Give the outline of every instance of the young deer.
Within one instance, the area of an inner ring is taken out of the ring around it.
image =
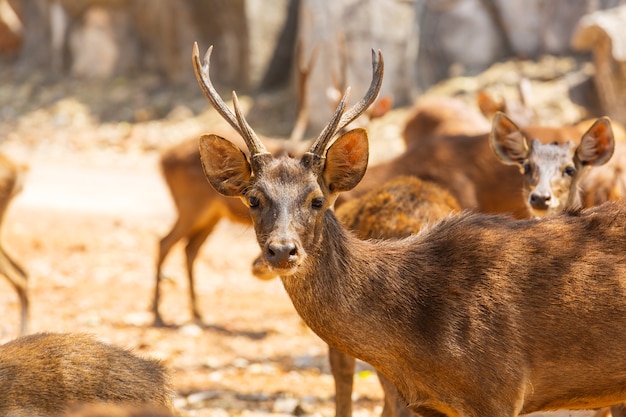
[[[39,333],[18,338],[0,346],[0,415],[8,417],[24,417],[56,415],[81,404],[104,402],[130,406],[150,406],[173,410],[168,372],[160,362],[139,357],[127,350],[99,341],[86,334],[62,333]]]
[[[371,364],[394,384],[412,411],[426,415],[511,417],[540,410],[600,408],[625,401],[626,358],[616,353],[626,348],[626,277],[626,260],[622,249],[626,244],[626,204],[614,201],[594,208],[544,218],[518,221],[507,216],[467,212],[447,218],[426,231],[400,240],[361,241],[339,223],[331,208],[338,194],[356,186],[366,171],[368,156],[367,131],[358,129],[347,132],[328,145],[337,130],[357,113],[374,88],[355,107],[345,112],[346,94],[328,125],[301,159],[271,156],[245,120],[234,95],[234,115],[209,83],[209,53],[202,66],[196,45],[192,59],[200,85],[212,104],[221,107],[221,114],[242,131],[250,157],[227,140],[211,134],[200,137],[201,156],[207,179],[223,195],[240,198],[248,207],[266,264],[280,277],[295,307],[307,325],[332,347]],[[382,56],[374,54],[373,86],[382,82]]]
[[[0,241],[0,274],[4,275],[15,289],[17,293],[20,303],[20,317],[21,321],[20,330],[20,335],[24,335],[27,331],[28,325],[29,301],[28,294],[28,275],[24,268],[8,254],[3,245]],[[26,166],[17,164],[5,155],[0,152],[0,227],[2,226],[6,212],[12,199],[22,190],[24,180],[27,170]]]
[[[495,155],[490,146],[489,129],[482,132],[476,129],[471,133],[461,133],[463,127],[471,128],[474,120],[481,122],[474,117],[464,116],[460,121],[443,108],[448,100],[429,101],[421,102],[408,119],[403,132],[406,145],[405,152],[387,161],[369,168],[356,188],[339,196],[338,203],[360,196],[385,181],[398,175],[410,175],[438,183],[450,191],[462,207],[488,213],[512,213],[517,219],[532,217],[523,194],[519,168],[502,164]],[[583,134],[578,127],[560,127],[528,126],[520,129],[524,136],[530,138],[537,138],[544,143],[573,141],[579,143]],[[587,181],[581,180],[583,195],[587,192]],[[593,173],[603,168],[595,168]],[[457,101],[457,107],[463,106]]]
[[[534,216],[551,215],[566,208],[576,208],[581,207],[579,188],[581,180],[591,167],[604,165],[613,155],[615,144],[610,121],[605,117],[598,119],[583,135],[577,147],[572,141],[561,143],[556,142],[545,144],[537,139],[528,140],[517,125],[503,113],[497,112],[493,119],[493,127],[489,138],[491,147],[495,155],[503,164],[517,166],[522,174],[522,192],[529,211]]]

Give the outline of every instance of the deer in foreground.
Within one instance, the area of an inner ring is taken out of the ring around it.
[[[611,157],[614,145],[611,126],[608,118],[598,119],[583,136],[577,147],[572,142],[543,144],[536,139],[529,142],[515,123],[501,112],[494,117],[490,141],[491,147],[503,163],[518,166],[522,173],[522,188],[529,211],[536,217],[553,215],[567,208],[580,207],[580,197],[579,182],[591,167],[603,164]],[[428,183],[413,177],[400,177],[376,188],[356,199],[347,201],[336,209],[337,218],[349,229],[355,231],[361,239],[402,237],[420,231],[426,214],[430,222],[452,211],[451,201],[458,205],[445,189],[433,184],[428,187],[418,185]],[[330,349],[331,369],[334,363],[338,371],[333,370],[337,392],[337,416],[349,416],[351,403],[350,397],[354,359]],[[254,268],[255,275],[268,279],[274,277],[258,260]],[[443,205],[443,212],[439,210],[437,204]],[[386,400],[385,408],[391,403]]]
[[[182,240],[186,241],[185,248],[185,257],[192,317],[198,322],[202,319],[195,292],[194,264],[201,247],[220,220],[228,220],[239,223],[250,224],[251,220],[244,205],[236,200],[224,197],[209,186],[204,176],[197,144],[197,137],[174,145],[162,152],[160,159],[161,172],[170,192],[177,211],[177,218],[171,230],[159,241],[156,269],[155,287],[152,306],[155,327],[164,325],[159,309],[161,295],[162,267],[166,258],[176,243]],[[298,44],[296,55],[298,63],[298,94],[299,108],[296,122],[288,140],[271,138],[263,138],[269,149],[276,154],[291,152],[298,154],[304,151],[302,139],[308,122],[307,91],[308,80],[317,57],[317,48],[312,54],[308,62],[304,63],[301,56],[303,48]],[[239,146],[246,145],[236,129],[226,126],[219,128],[219,132]]]
[[[20,335],[24,335],[27,331],[28,325],[29,301],[28,294],[28,275],[24,268],[8,254],[3,244],[0,241],[0,274],[4,275],[15,289],[17,293],[20,303]],[[13,199],[22,189],[25,175],[27,171],[27,167],[16,163],[10,159],[5,154],[0,153],[0,228],[2,225],[9,205]]]
[[[104,402],[128,406],[156,407],[173,411],[169,375],[162,362],[137,356],[130,351],[98,340],[89,335],[77,333],[37,333],[12,340],[0,346],[0,415],[8,417],[24,417],[57,415],[81,404]]]
[[[233,94],[234,115],[209,83],[210,49],[202,65],[196,45],[193,56],[198,82],[211,102],[221,107],[223,115],[244,134],[250,157],[223,137],[202,135],[199,146],[207,180],[223,195],[240,198],[248,207],[264,260],[280,278],[295,307],[307,325],[331,347],[371,364],[394,384],[411,410],[426,415],[510,417],[541,410],[600,408],[625,401],[626,358],[616,353],[626,349],[626,296],[626,257],[622,256],[626,241],[626,204],[612,201],[590,209],[572,211],[541,219],[515,220],[509,216],[467,212],[447,218],[425,231],[403,239],[363,241],[342,227],[331,208],[338,194],[356,187],[367,169],[368,141],[366,130],[355,128],[329,143],[337,130],[359,110],[344,108],[347,92],[327,126],[301,159],[271,156],[246,121]],[[382,55],[373,53],[374,86],[382,80]]]

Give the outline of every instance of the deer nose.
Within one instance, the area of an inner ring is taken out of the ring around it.
[[[267,248],[267,261],[275,267],[286,268],[290,267],[297,260],[298,254],[297,245],[292,241],[288,241],[284,242],[274,242],[269,244]]]
[[[551,198],[550,194],[548,194],[532,193],[530,197],[530,204],[534,209],[543,210],[544,210],[548,209]]]

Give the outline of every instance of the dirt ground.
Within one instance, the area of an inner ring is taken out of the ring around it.
[[[165,282],[161,310],[169,328],[152,328],[151,302],[155,278],[155,258],[158,240],[167,232],[175,220],[175,210],[158,168],[158,149],[207,130],[215,118],[196,89],[190,97],[158,89],[156,80],[142,80],[143,86],[117,81],[111,85],[71,83],[38,85],[40,79],[16,83],[0,83],[0,150],[30,167],[22,193],[15,198],[4,221],[1,238],[6,248],[30,273],[31,320],[29,331],[87,332],[150,357],[161,358],[172,369],[177,407],[183,416],[334,415],[334,388],[328,365],[326,345],[300,321],[279,280],[264,282],[251,277],[250,265],[258,250],[251,227],[223,221],[204,245],[196,265],[196,288],[204,318],[202,326],[191,322],[181,245],[176,247],[164,266],[170,280]],[[360,364],[355,380],[355,417],[379,416],[381,409],[381,390],[376,376],[366,364]],[[389,157],[400,151],[399,132],[407,109],[400,109],[390,114],[374,136],[373,154]],[[16,337],[19,329],[17,296],[5,280],[0,278],[0,343]]]

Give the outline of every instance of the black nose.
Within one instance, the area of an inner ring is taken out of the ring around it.
[[[544,194],[532,193],[530,197],[530,204],[533,208],[541,210],[546,210],[551,199],[551,196],[548,194]]]
[[[296,260],[298,255],[298,250],[296,244],[292,241],[285,242],[278,242],[269,244],[267,250],[267,261],[274,266],[281,267],[288,267],[288,265]]]

